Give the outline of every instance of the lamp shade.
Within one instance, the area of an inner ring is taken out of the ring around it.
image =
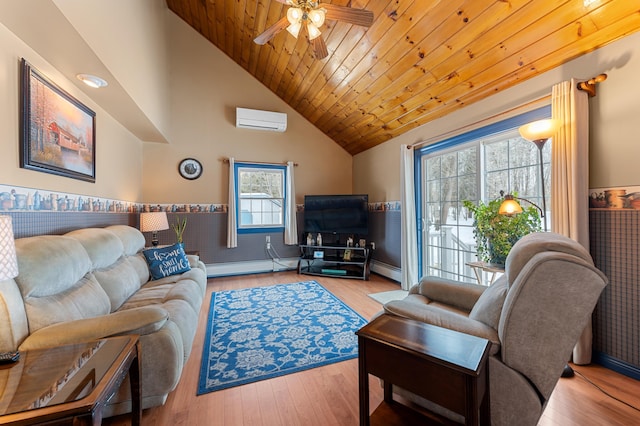
[[[522,126],[519,128],[519,132],[522,137],[530,141],[543,140],[551,138],[558,130],[560,124],[558,120],[552,119],[545,119],[532,122]]]
[[[321,35],[321,31],[312,22],[308,22],[307,25],[307,29],[309,36],[309,40],[313,40]]]
[[[141,224],[140,228],[142,232],[155,232],[163,230],[169,229],[169,226],[167,217],[166,212],[145,212],[140,214],[140,220]]]
[[[522,213],[523,210],[520,204],[510,195],[506,195],[504,200],[500,206],[498,212],[500,215],[504,215],[511,216],[517,214]]]
[[[325,14],[324,9],[314,9],[309,12],[308,15],[309,20],[318,28],[323,25],[323,24],[325,20]]]
[[[303,15],[303,11],[301,8],[295,7],[290,7],[287,12],[287,18],[290,24],[294,24],[299,23],[302,19]]]
[[[286,28],[288,32],[296,38],[297,38],[301,29],[302,25],[301,21],[299,21],[290,25]]]
[[[12,225],[12,220],[10,216],[0,216],[0,281],[11,279],[18,276],[18,267],[16,253],[15,243]]]

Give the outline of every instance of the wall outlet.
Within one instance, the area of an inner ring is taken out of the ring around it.
[[[268,234],[266,237],[266,248],[267,250],[271,249],[270,238],[270,237]]]

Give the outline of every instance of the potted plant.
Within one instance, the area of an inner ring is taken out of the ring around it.
[[[478,258],[482,261],[503,266],[511,247],[522,237],[532,232],[541,231],[541,224],[539,210],[532,205],[523,209],[522,213],[512,216],[502,215],[498,213],[504,198],[500,197],[486,204],[480,201],[477,205],[467,200],[463,201],[463,206],[473,214],[474,220],[474,235],[477,246]]]
[[[187,219],[186,217],[182,219],[179,216],[176,218],[176,222],[171,224],[171,226],[176,235],[177,239],[178,244],[183,244],[183,234],[185,230],[187,223]]]

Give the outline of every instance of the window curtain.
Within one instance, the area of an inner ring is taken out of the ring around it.
[[[286,185],[285,189],[286,193],[285,220],[284,243],[288,245],[298,245],[297,219],[297,213],[295,196],[294,173],[294,169],[295,167],[293,161],[287,162]]]
[[[234,158],[229,158],[229,185],[228,192],[229,200],[228,198],[227,242],[227,248],[233,248],[237,247],[237,217],[236,194],[235,169],[235,163]]]
[[[414,179],[414,148],[407,145],[401,145],[401,206],[402,210],[401,221],[401,287],[405,290],[409,290],[411,286],[418,283],[418,259],[417,240],[418,232],[416,222],[415,186]]]
[[[588,94],[577,89],[577,81],[574,79],[554,85],[552,91],[552,118],[559,120],[561,124],[552,144],[551,200],[552,231],[566,236],[577,241],[589,251],[589,215],[588,211],[589,151],[589,123]],[[573,350],[573,362],[577,364],[587,364],[591,363],[592,341],[592,325],[590,321]]]

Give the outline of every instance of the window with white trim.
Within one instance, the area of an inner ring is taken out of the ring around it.
[[[262,164],[242,163],[235,163],[236,182],[237,188],[236,192],[237,222],[238,232],[261,232],[278,230],[284,228],[284,218],[286,170],[286,166]]]
[[[535,144],[522,138],[517,130],[523,124],[550,116],[550,107],[545,107],[423,148],[416,152],[416,164],[420,178],[416,184],[417,212],[419,223],[419,258],[421,275],[430,275],[475,283],[477,278],[468,263],[477,261],[475,240],[473,234],[473,218],[462,204],[464,200],[487,202],[500,197],[500,191],[516,194],[541,206],[542,200],[540,184],[539,151]],[[550,157],[552,141],[548,141],[543,150],[544,182],[546,194],[550,194]],[[551,201],[547,195],[547,211]]]

